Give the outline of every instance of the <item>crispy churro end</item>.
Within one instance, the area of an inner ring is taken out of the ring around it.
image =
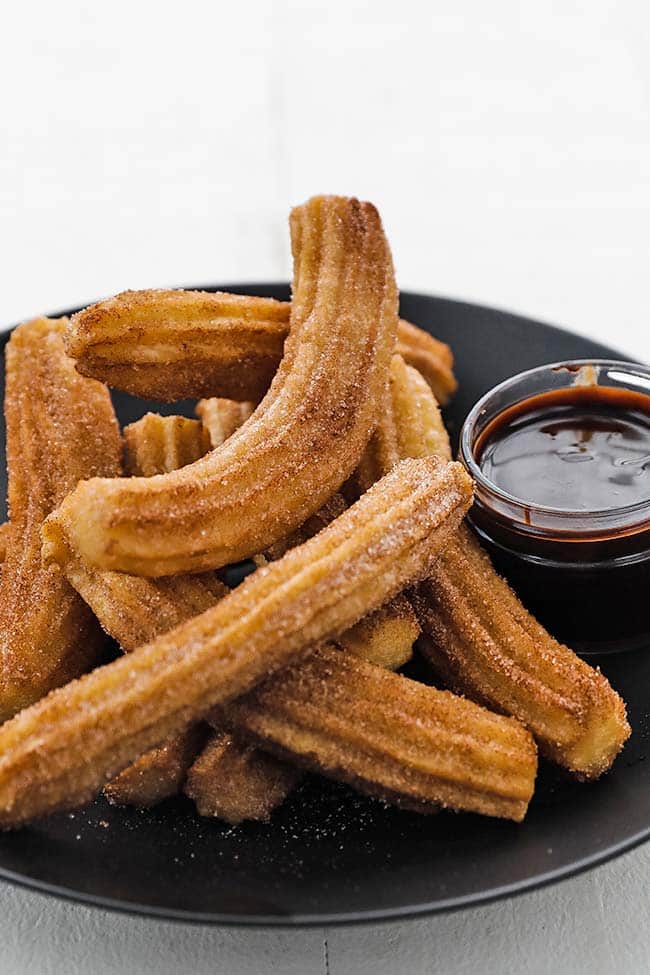
[[[627,719],[625,703],[615,691],[609,687],[607,706],[602,709],[597,709],[590,715],[582,734],[572,747],[565,749],[565,761],[568,768],[579,779],[586,781],[593,781],[610,770],[614,761],[631,735],[631,728]]]
[[[454,484],[459,491],[462,499],[466,502],[468,507],[473,503],[474,491],[474,482],[463,465],[456,461],[450,461],[445,465],[443,461],[441,466],[446,466],[453,479]]]
[[[96,485],[100,484],[109,490],[112,479],[98,478],[82,481],[66,496],[57,509],[47,518],[42,530],[43,546],[43,558],[64,565],[66,560],[66,550],[74,549],[89,565],[111,568],[109,546],[100,545],[98,541],[100,536],[94,527],[101,525],[102,521],[96,493]]]
[[[45,566],[54,564],[64,567],[69,560],[71,553],[62,520],[56,512],[46,518],[41,528],[42,547],[41,552],[42,561]]]

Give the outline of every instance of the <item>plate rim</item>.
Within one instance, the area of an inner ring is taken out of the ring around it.
[[[605,864],[642,845],[650,839],[650,826],[601,852],[583,858],[571,864],[525,880],[503,885],[488,892],[397,908],[388,908],[348,912],[344,915],[337,914],[305,915],[296,914],[258,915],[223,914],[158,907],[91,894],[85,894],[66,887],[32,879],[0,867],[0,881],[53,898],[115,913],[195,926],[206,926],[291,929],[298,928],[347,927],[413,920],[453,913],[466,909],[483,907],[502,900],[509,899],[557,884]]]
[[[69,887],[32,878],[0,866],[0,880],[23,889],[69,902],[122,914],[189,925],[258,928],[312,928],[368,925],[430,917],[483,906],[556,884],[602,865],[640,846],[650,839],[650,822],[647,827],[606,848],[567,865],[483,892],[472,893],[446,899],[399,907],[352,911],[342,914],[296,914],[246,915],[235,913],[201,912],[149,905],[79,891]],[[507,317],[527,325],[541,326],[552,332],[574,336],[599,346],[608,356],[628,362],[642,362],[618,350],[563,326],[556,325],[502,308],[422,291],[402,290],[399,295],[404,298],[432,300]],[[253,294],[266,289],[290,289],[290,282],[268,280],[194,284],[174,286],[173,290],[228,291]],[[48,313],[44,317],[57,318],[71,315],[88,305],[79,305]],[[0,330],[0,347],[4,346],[19,322]]]

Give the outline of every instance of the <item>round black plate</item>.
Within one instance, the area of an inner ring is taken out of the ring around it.
[[[542,767],[536,795],[524,824],[518,825],[470,815],[441,814],[432,818],[396,811],[317,778],[308,779],[266,825],[249,824],[236,828],[197,817],[190,802],[178,798],[148,812],[112,809],[101,799],[72,815],[59,814],[32,827],[0,835],[0,876],[34,888],[110,908],[198,922],[278,925],[323,924],[413,916],[467,906],[530,889],[593,866],[636,845],[650,836],[650,765],[647,761],[650,653],[638,652],[603,659],[602,668],[628,702],[633,735],[611,774],[592,786],[575,784],[550,767]],[[461,389],[446,413],[454,435],[476,398],[500,380],[523,369],[565,357],[622,357],[612,350],[562,330],[494,310],[416,294],[402,294],[402,314],[453,346]],[[129,421],[157,405],[117,394],[116,403],[121,420]],[[225,289],[287,298],[288,287],[255,284]],[[178,412],[177,404],[164,411]]]

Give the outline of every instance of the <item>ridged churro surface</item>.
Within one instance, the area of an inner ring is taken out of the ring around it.
[[[6,549],[0,588],[0,721],[97,663],[104,643],[99,625],[56,566],[42,566],[40,527],[46,516],[82,478],[98,475],[115,476],[121,472],[121,439],[108,391],[102,383],[81,377],[64,350],[62,337],[66,320],[35,319],[16,328],[6,348],[6,386],[5,405],[10,523],[5,529]]]
[[[267,820],[274,808],[282,803],[302,775],[292,764],[271,757],[244,737],[232,733],[215,731],[213,740],[208,743],[189,770],[185,791],[194,800],[201,815],[217,816],[231,823],[238,823],[245,820]],[[414,642],[420,631],[413,608],[403,595],[399,595],[336,638],[339,647],[367,662],[396,671],[410,659]],[[299,669],[303,662],[299,662],[290,669]],[[360,699],[359,708],[365,708],[365,702]]]
[[[207,399],[201,399],[196,406],[196,413],[208,434],[212,447],[217,447],[228,439],[254,412],[255,406],[254,402],[240,402],[225,398],[212,397]]]
[[[439,407],[428,385],[417,370],[408,366],[400,355],[394,355],[391,361],[389,383],[386,394],[385,408],[381,412],[380,420],[357,469],[351,481],[360,493],[366,490],[405,457],[437,456],[445,460],[452,458],[448,435],[441,416]]]
[[[272,299],[238,295],[177,290],[128,291],[90,306],[72,317],[67,332],[67,347],[82,374],[102,379],[112,386],[146,398],[173,401],[189,398],[220,396],[238,400],[259,401],[266,392],[281,361],[290,318],[290,304]],[[453,358],[450,348],[410,322],[399,320],[396,351],[423,374],[440,403],[446,403],[457,387],[453,372]]]
[[[464,525],[439,557],[429,578],[419,587],[416,605],[425,636],[420,645],[438,675],[453,689],[502,712],[515,716],[533,732],[543,753],[583,778],[594,778],[608,769],[630,734],[624,703],[604,676],[555,639],[533,618],[504,580],[498,576],[473,533]],[[436,406],[427,387],[394,359],[391,370],[390,403],[365,454],[363,465],[374,477],[389,469],[399,458],[436,455],[444,459],[449,456],[449,444]]]
[[[128,291],[96,304],[73,316],[67,332],[67,347],[82,374],[97,377],[101,375],[109,385],[146,398],[173,402],[181,399],[218,396],[239,400],[260,400],[266,392],[279,365],[288,331],[290,305],[273,299],[220,293],[173,290]]]
[[[154,576],[214,568],[252,555],[295,529],[327,500],[354,469],[373,430],[384,393],[397,326],[397,295],[390,253],[377,211],[372,205],[341,197],[318,197],[291,212],[291,225],[295,272],[290,331],[281,365],[264,400],[246,423],[222,445],[196,463],[159,477],[85,481],[67,498],[53,517],[72,545],[87,562],[98,567]]]
[[[246,820],[267,821],[274,809],[281,804],[302,776],[302,770],[263,751],[248,739],[231,732],[220,730],[213,732],[201,753],[189,768],[184,788],[185,793],[194,800],[200,815],[217,817],[235,825]]]
[[[533,732],[543,753],[582,778],[596,778],[608,769],[630,734],[624,703],[600,671],[592,667],[555,639],[529,614],[506,582],[495,573],[490,561],[471,532],[464,526],[434,567],[430,577],[417,589],[416,606],[425,637],[421,648],[437,673],[451,688],[493,708],[515,716]]]
[[[104,794],[113,805],[132,805],[142,808],[150,807],[165,799],[178,794],[185,781],[187,771],[209,736],[209,729],[201,722],[193,722],[181,731],[167,738],[164,743],[146,752],[104,786]]]
[[[105,629],[119,642],[124,650],[129,652],[213,605],[228,591],[212,573],[149,580],[120,573],[90,569],[68,549],[63,563],[69,579],[93,609]],[[286,795],[279,786],[285,782],[287,791],[296,779],[296,774],[278,774],[277,762],[234,736],[222,736],[220,749],[213,748],[200,765],[200,774],[193,777],[193,796],[201,809],[214,808],[230,821],[234,821],[227,812],[225,794],[240,796],[231,815],[241,818],[258,818],[263,809],[267,815]],[[104,788],[113,803],[149,806],[177,792],[197,749],[190,726],[142,755]],[[399,595],[337,638],[342,646],[370,661],[396,669],[410,658],[419,627],[409,602]],[[179,422],[182,418],[149,415],[125,428],[126,466],[137,475],[154,465],[153,474],[170,470],[181,456],[187,463],[199,457],[204,443],[193,428],[193,421]],[[215,401],[213,415],[217,419],[230,417],[230,401]],[[222,773],[237,770],[238,786],[222,781]],[[333,520],[324,515],[325,521],[311,525],[314,531]],[[219,807],[214,805],[214,795],[226,791]],[[268,794],[264,796],[264,783],[268,778]],[[208,774],[211,761],[214,765],[212,777]],[[244,748],[245,758],[236,755]],[[313,533],[307,529],[304,540]]]
[[[162,416],[152,413],[148,413],[138,421],[125,427],[124,436],[126,451],[126,459],[125,466],[127,473],[133,476],[151,477],[161,473],[172,472],[198,460],[208,452],[212,446],[210,434],[201,422],[180,416]]]
[[[472,499],[471,482],[461,466],[428,459],[402,463],[317,536],[251,576],[209,610],[134,651],[60,689],[0,727],[0,823],[12,826],[44,813],[81,804],[135,758],[204,713],[210,707],[243,693],[259,680],[297,659],[310,645],[336,635],[407,587],[425,577],[439,552],[457,528]],[[53,543],[51,523],[44,550],[46,556]]]
[[[438,403],[445,405],[456,390],[458,385],[453,372],[453,355],[450,346],[431,336],[428,332],[401,318],[398,330],[398,340],[395,351],[426,380]]]
[[[411,658],[414,644],[420,633],[418,620],[409,600],[401,593],[374,612],[365,617],[338,637],[336,641],[341,648],[366,661],[393,671],[402,668]]]
[[[348,783],[369,794],[425,813],[442,807],[522,820],[533,792],[537,764],[535,744],[527,731],[515,720],[495,715],[464,699],[390,673],[326,645],[309,655],[298,667],[264,683],[250,693],[213,714],[245,730],[282,758],[288,755],[303,766]]]
[[[213,606],[228,590],[213,573],[179,576],[151,580],[120,573],[91,569],[68,549],[63,562],[67,578],[90,606],[106,631],[128,652]],[[205,739],[205,727],[199,723],[193,723],[141,755],[104,788],[110,802],[147,807],[177,793],[188,769]],[[149,476],[170,471],[200,458],[209,447],[207,433],[199,422],[181,417],[148,414],[124,429],[125,451],[125,467],[135,476]]]

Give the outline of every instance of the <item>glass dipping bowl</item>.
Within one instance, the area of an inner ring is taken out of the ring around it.
[[[648,397],[647,411],[650,416],[650,371],[642,365],[606,360],[575,360],[545,365],[519,374],[496,386],[477,402],[465,420],[460,436],[460,458],[475,481],[475,502],[468,518],[491,556],[497,570],[508,578],[526,606],[559,639],[584,655],[650,647],[650,490],[647,498],[633,504],[597,510],[574,510],[548,507],[508,494],[485,475],[474,452],[486,428],[507,408],[547,392],[585,385],[628,391]]]

